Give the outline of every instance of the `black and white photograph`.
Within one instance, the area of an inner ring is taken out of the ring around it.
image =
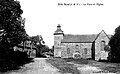
[[[119,9],[120,5],[120,1],[118,0],[0,0],[0,74],[120,74],[120,11]]]

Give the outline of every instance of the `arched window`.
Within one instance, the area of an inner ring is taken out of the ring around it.
[[[76,49],[79,49],[79,45],[75,45]]]
[[[105,45],[105,41],[101,41],[101,51],[104,51]]]
[[[87,54],[87,48],[84,48],[84,54]]]
[[[67,54],[70,54],[70,48],[67,48]]]

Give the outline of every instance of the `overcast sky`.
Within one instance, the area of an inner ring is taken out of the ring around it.
[[[31,36],[38,35],[42,35],[43,38],[47,46],[48,45],[50,47],[52,46],[54,42],[54,37],[53,35],[54,31],[58,28],[56,27],[59,23],[60,24],[65,34],[98,34],[100,31],[105,30],[106,33],[109,34],[113,34],[116,27],[118,27],[120,24],[120,1],[118,0],[19,0],[23,11],[23,15],[22,16],[26,18],[25,28],[26,28],[27,33]],[[70,3],[74,4],[75,3],[76,5],[65,5],[63,4],[66,3]],[[87,3],[91,4],[95,4],[96,5],[82,5]],[[100,6],[99,6],[96,4],[98,3],[104,4]],[[58,3],[62,3],[63,5],[59,5],[58,7]],[[78,2],[80,5],[77,5]]]

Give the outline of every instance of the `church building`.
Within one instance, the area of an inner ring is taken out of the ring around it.
[[[87,59],[102,60],[102,59],[106,60],[108,56],[108,52],[107,49],[109,48],[108,43],[110,39],[111,35],[107,35],[103,29],[99,34],[94,34],[80,35],[64,34],[64,33],[61,29],[60,23],[57,27],[57,29],[54,33],[54,57],[69,58],[82,58]]]

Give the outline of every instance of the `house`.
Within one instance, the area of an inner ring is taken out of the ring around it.
[[[19,44],[19,45],[14,47],[14,51],[17,51],[26,52],[30,58],[35,58],[36,56],[36,49],[37,49],[31,41],[26,41],[23,43]]]
[[[40,56],[40,49],[39,51],[38,47],[35,46],[41,44],[42,45],[46,45],[44,44],[45,42],[44,43],[43,39],[41,35],[37,35],[35,36],[29,37],[29,39],[25,41],[20,44],[17,44],[19,45],[14,47],[14,51],[17,51],[18,50],[22,52],[26,52],[27,53],[29,57],[33,58],[38,57],[39,54]]]
[[[96,60],[104,59],[106,60],[108,56],[108,50],[107,52],[105,48],[107,47],[108,49],[109,45],[108,47],[108,43],[110,39],[111,35],[107,35],[103,29],[99,34],[80,35],[64,34],[65,33],[61,30],[61,26],[59,25],[58,24],[57,29],[54,34],[54,57],[69,58],[82,58],[89,59],[87,58],[91,59],[89,58]]]

